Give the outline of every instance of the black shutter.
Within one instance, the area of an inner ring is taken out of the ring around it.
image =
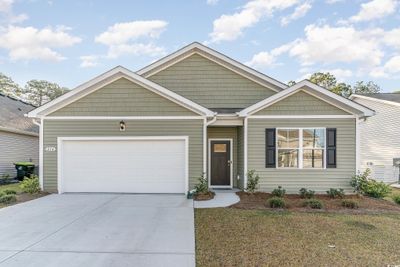
[[[265,132],[265,143],[266,147],[265,148],[265,167],[268,168],[275,168],[276,166],[276,133],[275,128],[267,128]]]
[[[327,154],[326,152],[327,161],[326,159],[327,168],[336,168],[337,164],[336,163],[336,159],[337,155],[336,150],[336,128],[327,128],[326,131],[326,144]]]

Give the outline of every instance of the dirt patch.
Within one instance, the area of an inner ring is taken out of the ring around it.
[[[372,214],[396,212],[400,212],[400,205],[395,204],[392,202],[385,200],[376,199],[368,197],[355,195],[346,195],[344,199],[356,201],[358,204],[359,208],[355,209],[346,208],[342,207],[342,199],[333,199],[326,195],[317,195],[314,197],[323,203],[323,209],[317,210],[303,207],[303,202],[306,200],[299,197],[301,196],[294,194],[289,194],[284,197],[287,206],[285,210],[293,211],[314,212],[332,212],[337,213],[360,214]],[[252,194],[244,192],[237,192],[237,194],[240,198],[241,201],[231,206],[231,208],[242,209],[251,209],[274,210],[266,206],[267,200],[273,196],[270,193],[258,192]]]
[[[203,193],[195,194],[193,198],[194,198],[194,200],[198,201],[202,201],[209,200],[213,199],[215,195],[215,193],[210,191],[211,192]]]
[[[22,193],[21,191],[21,193],[17,193],[16,197],[17,199],[17,201],[13,203],[7,204],[1,204],[0,202],[0,208],[1,208],[5,207],[10,206],[21,203],[33,200],[44,196],[49,195],[49,193],[43,192],[35,194]]]

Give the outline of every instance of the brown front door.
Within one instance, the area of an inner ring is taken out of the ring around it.
[[[231,163],[232,165],[231,156],[231,140],[211,140],[210,145],[210,177],[210,186],[231,186]]]

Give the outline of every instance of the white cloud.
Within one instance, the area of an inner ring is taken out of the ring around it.
[[[243,30],[253,26],[260,21],[263,17],[269,17],[273,15],[275,11],[283,10],[295,5],[300,1],[298,0],[252,0],[242,7],[240,11],[230,15],[225,15],[225,14],[221,16],[213,22],[213,31],[214,32],[210,33],[211,42],[230,41],[235,40],[243,34]]]
[[[95,55],[89,55],[87,56],[81,56],[80,58],[81,62],[80,67],[85,68],[94,67],[98,65],[98,62],[99,56]]]
[[[326,0],[325,2],[328,4],[335,4],[340,2],[344,2],[344,0]]]
[[[347,69],[335,68],[337,69],[331,69],[321,70],[321,72],[328,72],[332,74],[336,77],[339,82],[343,82],[344,81],[348,78],[353,76],[353,72],[351,70]]]
[[[64,60],[65,57],[52,49],[57,48],[68,47],[78,43],[82,40],[77,37],[73,36],[68,33],[70,29],[64,26],[60,26],[54,29],[50,27],[39,29],[32,27],[25,27],[9,26],[5,28],[0,29],[0,48],[8,50],[10,59],[13,61],[22,60],[31,60],[36,59],[40,60],[57,61]]]
[[[396,28],[398,29],[393,29],[389,31],[386,32],[384,38],[384,43],[388,45],[398,49],[400,50],[400,28]]]
[[[245,64],[255,68],[260,68],[272,66],[275,62],[275,56],[268,52],[261,52],[259,53],[254,55],[251,60],[245,63]]]
[[[395,12],[398,5],[398,1],[396,0],[372,0],[372,1],[365,3],[361,4],[361,7],[359,12],[357,15],[350,17],[349,21],[353,22],[357,22],[368,21],[376,19],[382,18]]]
[[[386,72],[391,73],[400,73],[400,55],[398,55],[391,58],[385,63],[384,68]]]
[[[164,48],[154,45],[151,40],[157,39],[164,30],[165,30],[168,23],[161,20],[150,20],[148,21],[135,21],[123,23],[117,23],[110,27],[106,31],[95,37],[95,42],[103,44],[108,46],[108,53],[107,57],[112,58],[116,58],[124,54],[135,54],[133,55],[143,54],[152,56],[163,55],[165,52]]]
[[[207,4],[210,5],[214,5],[218,4],[219,0],[207,0]]]
[[[311,65],[317,63],[326,63],[343,62],[347,63],[354,62],[361,62],[368,65],[379,65],[384,53],[380,48],[378,40],[382,31],[376,30],[359,31],[352,27],[331,27],[327,25],[322,26],[310,25],[305,28],[305,38],[297,40],[289,44],[290,48],[288,49],[290,56],[296,57],[301,61],[302,65]]]
[[[13,11],[13,8],[14,0],[0,0],[0,14],[6,22],[11,24],[20,23],[28,19],[28,16],[27,15],[22,13],[22,14],[15,15]]]
[[[281,25],[284,26],[288,25],[291,22],[300,18],[304,17],[307,13],[312,7],[311,3],[310,2],[306,2],[296,7],[293,13],[288,16],[283,17],[281,20]]]

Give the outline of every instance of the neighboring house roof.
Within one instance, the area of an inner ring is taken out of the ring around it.
[[[354,100],[356,98],[366,99],[378,102],[394,105],[400,106],[400,93],[375,93],[373,94],[354,94],[350,96],[350,99]]]
[[[159,60],[137,71],[137,74],[147,78],[172,65],[194,54],[198,54],[239,74],[264,86],[277,92],[288,87],[289,86],[281,82],[255,70],[233,59],[197,42],[194,42]]]
[[[81,85],[67,93],[47,103],[28,113],[28,117],[39,117],[44,116],[61,108],[91,93],[120,78],[125,78],[151,91],[176,103],[196,113],[210,117],[214,116],[216,113],[196,103],[173,92],[153,82],[148,80],[121,66],[115,68]]]
[[[326,89],[315,84],[308,80],[304,80],[278,93],[255,104],[239,112],[239,116],[248,116],[255,113],[260,110],[265,108],[301,90],[308,89],[315,93],[314,97],[315,96],[321,98],[327,102],[329,102],[338,107],[343,109],[344,106],[349,108],[345,110],[355,114],[353,110],[357,111],[363,116],[370,116],[374,115],[374,111],[366,107],[348,99],[338,95]]]
[[[32,122],[32,119],[26,117],[23,115],[29,112],[35,108],[35,106],[14,98],[1,94],[0,95],[0,130],[13,132],[21,134],[32,135],[37,136],[39,131],[39,127]]]

